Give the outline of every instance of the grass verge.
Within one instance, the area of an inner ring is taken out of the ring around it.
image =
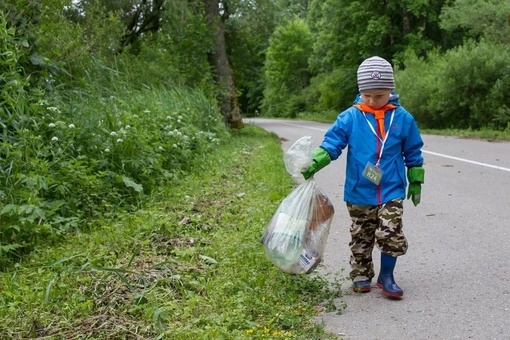
[[[121,215],[115,220],[105,220],[99,229],[69,235],[62,244],[40,246],[28,257],[0,275],[0,338],[25,339],[29,338],[60,339],[148,338],[155,339],[326,339],[334,336],[326,334],[322,326],[314,322],[314,317],[322,311],[334,309],[333,301],[340,293],[335,280],[328,280],[318,275],[294,276],[283,273],[266,259],[260,237],[280,201],[289,193],[295,185],[284,169],[281,148],[277,137],[253,126],[235,133],[230,143],[219,148],[202,161],[208,166],[203,171],[194,173],[166,191],[164,195],[147,208],[134,213]]]

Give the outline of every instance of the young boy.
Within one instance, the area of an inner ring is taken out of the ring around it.
[[[393,298],[403,298],[403,290],[395,283],[393,274],[397,257],[406,254],[408,244],[402,228],[403,201],[406,196],[406,167],[409,184],[407,198],[411,198],[415,206],[420,203],[421,185],[424,181],[423,160],[421,150],[423,143],[419,130],[413,116],[400,106],[397,94],[393,92],[395,86],[392,65],[383,58],[375,56],[362,61],[357,72],[357,80],[359,91],[353,106],[340,113],[325,135],[321,146],[315,149],[311,166],[302,173],[306,180],[340,156],[344,148],[348,146],[344,197],[352,222],[351,228],[350,257],[352,287],[355,292],[370,292],[372,279],[375,275],[372,260],[374,244],[381,250],[381,267],[377,281],[377,285],[385,296]]]

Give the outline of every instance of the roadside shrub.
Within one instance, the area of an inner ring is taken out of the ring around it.
[[[346,108],[352,104],[358,91],[357,89],[356,74],[357,67],[355,68],[336,67],[332,72],[328,73],[320,83],[320,95],[319,102],[317,105],[317,110],[327,110],[334,109],[340,111]]]
[[[510,87],[510,48],[505,45],[483,42],[479,43],[469,42],[462,46],[449,51],[443,55],[431,53],[426,60],[417,58],[411,55],[406,55],[406,69],[396,74],[397,89],[402,96],[403,105],[410,110],[424,127],[431,128],[445,128],[478,129],[482,128],[503,129],[507,128],[510,121],[510,109],[505,95]]]
[[[210,78],[204,66],[200,75],[191,79],[179,78],[184,70],[165,61],[165,49],[140,51],[146,59],[141,60],[129,53],[121,57],[115,56],[120,26],[112,25],[101,31],[96,24],[109,19],[105,16],[81,18],[63,18],[65,13],[50,10],[65,2],[54,0],[36,8],[40,16],[37,26],[17,26],[12,23],[23,22],[23,14],[9,21],[0,14],[0,157],[0,180],[3,185],[0,189],[0,267],[29,251],[42,239],[55,239],[72,230],[87,227],[92,218],[136,209],[166,184],[175,182],[207,164],[200,163],[204,155],[230,138],[218,109],[208,95],[201,90],[179,86],[185,83],[204,85]],[[34,82],[34,70],[38,67],[44,71],[37,74],[39,81]],[[13,4],[9,3],[9,7],[18,15]],[[34,54],[35,49],[45,57]]]
[[[135,209],[146,197],[158,191],[161,185],[178,179],[200,166],[200,157],[229,137],[217,109],[201,91],[160,88],[154,89],[147,88],[134,90],[132,84],[124,82],[115,70],[103,67],[104,79],[117,82],[112,89],[92,83],[88,93],[83,90],[45,92],[46,88],[39,88],[30,83],[21,63],[32,52],[16,34],[15,28],[8,28],[5,18],[0,15],[0,78],[2,95],[0,101],[0,181],[4,184],[0,190],[0,245],[1,265],[8,261],[9,257],[22,255],[41,239],[60,235],[83,225],[87,218],[113,213],[118,209]]]
[[[205,154],[230,137],[215,106],[199,91],[173,89],[131,91],[127,90],[117,96],[101,97],[97,99],[93,96],[70,99],[50,106],[44,101],[39,101],[38,112],[21,131],[11,131],[12,142],[2,142],[0,150],[5,162],[1,165],[0,180],[6,184],[0,195],[1,202],[0,220],[2,227],[0,234],[0,252],[11,252],[18,248],[29,248],[39,238],[65,233],[83,224],[84,219],[114,213],[116,209],[134,209],[148,196],[156,193],[162,186],[185,176],[191,171],[207,165],[199,163]]]

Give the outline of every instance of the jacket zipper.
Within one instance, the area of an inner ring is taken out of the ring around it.
[[[377,186],[376,193],[377,197],[378,205],[381,205],[382,203],[381,190],[381,181]],[[380,152],[381,146],[381,142],[379,138],[376,138],[377,147],[376,158],[375,162],[376,162],[377,165],[377,158]],[[380,131],[378,131],[378,135],[380,135]]]

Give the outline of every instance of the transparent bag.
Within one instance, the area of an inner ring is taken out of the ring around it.
[[[280,204],[268,225],[262,238],[266,254],[270,261],[285,272],[292,274],[307,274],[313,271],[321,261],[334,213],[334,209],[332,203],[322,190],[317,186],[315,179],[311,177],[292,191]],[[312,148],[312,137],[306,135],[294,143],[284,156],[286,170],[294,177],[302,176],[301,171],[305,170],[311,162]]]

